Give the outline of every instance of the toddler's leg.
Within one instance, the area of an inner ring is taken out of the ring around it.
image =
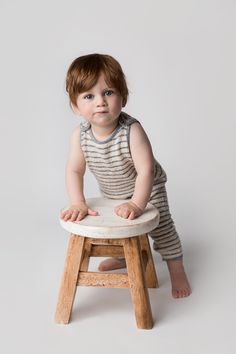
[[[169,209],[168,201],[165,186],[162,182],[159,187],[156,194],[152,199],[151,203],[157,207],[160,213],[160,222],[157,228],[150,232],[150,235],[154,241],[153,246],[154,250],[158,251],[161,255],[162,259],[166,261],[170,275],[172,286],[172,294],[174,298],[180,298],[185,297],[190,295],[191,289],[184,269],[183,262],[183,258],[181,242],[178,234],[175,228]]]
[[[117,269],[126,268],[126,264],[125,259],[121,257],[116,257],[118,258],[108,258],[103,261],[99,264],[98,270],[101,271],[108,271]]]
[[[172,296],[175,298],[180,298],[189,296],[191,293],[191,288],[187,278],[187,276],[184,269],[183,260],[183,256],[179,259],[167,260],[167,264],[171,280],[172,288]]]

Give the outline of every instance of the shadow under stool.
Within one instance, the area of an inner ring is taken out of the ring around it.
[[[97,216],[87,216],[78,223],[60,220],[61,226],[65,229],[70,232],[69,244],[57,304],[55,318],[56,323],[60,323],[65,324],[69,323],[77,286],[89,286],[109,288],[129,288],[130,291],[136,319],[137,327],[141,329],[151,329],[153,326],[153,322],[149,297],[148,288],[154,288],[158,287],[158,282],[155,269],[147,233],[154,229],[158,225],[159,219],[159,213],[157,209],[150,204],[148,204],[143,214],[139,217],[133,220],[124,219],[116,215],[114,211],[114,207],[128,200],[119,200],[99,198],[91,198],[86,201],[89,207],[100,214]],[[126,262],[127,269],[127,273],[95,272],[88,271],[89,261],[90,257],[124,257]]]

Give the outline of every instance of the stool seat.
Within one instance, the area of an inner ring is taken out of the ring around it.
[[[137,327],[144,329],[152,329],[153,323],[150,302],[148,292],[148,288],[158,288],[158,282],[147,233],[158,226],[159,218],[159,211],[149,203],[141,216],[133,220],[124,219],[116,215],[114,211],[115,206],[119,205],[129,200],[119,200],[99,198],[91,198],[86,200],[87,205],[92,209],[98,212],[99,216],[87,216],[82,220],[78,222],[63,221],[60,219],[61,226],[71,233],[68,244],[67,254],[58,299],[55,317],[55,322],[65,324],[69,323],[77,287],[80,286],[88,286],[110,288],[129,288],[131,293],[132,303],[133,303]],[[89,271],[89,262],[91,257],[121,257],[125,258],[127,273],[97,272],[93,272]]]
[[[69,232],[78,235],[96,238],[113,238],[126,238],[148,233],[158,225],[159,219],[159,212],[154,206],[149,203],[145,209],[144,213],[136,219],[130,220],[122,218],[116,215],[114,211],[115,207],[123,203],[127,202],[127,200],[121,200],[98,198],[90,198],[85,201],[90,208],[98,212],[98,216],[92,216],[88,215],[82,220],[77,223],[68,221],[66,222],[60,218],[60,225]]]

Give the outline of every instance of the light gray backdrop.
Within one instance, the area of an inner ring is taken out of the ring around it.
[[[1,18],[1,150],[2,158],[1,189],[3,213],[13,213],[15,217],[26,212],[33,216],[36,212],[51,220],[66,201],[64,186],[64,169],[71,130],[79,123],[69,107],[64,87],[66,70],[73,59],[80,55],[96,52],[111,54],[119,60],[126,74],[131,93],[126,111],[140,119],[150,138],[155,155],[167,171],[169,178],[168,186],[170,203],[178,226],[190,237],[196,237],[200,232],[212,239],[232,236],[234,213],[235,179],[235,58],[235,3],[231,1],[147,1],[143,3],[132,1],[109,3],[105,1],[91,1],[86,3],[82,1],[41,2],[37,1],[0,1]],[[98,191],[94,182],[89,184],[89,194],[93,195]]]
[[[235,157],[236,145],[235,141],[236,119],[235,96],[236,69],[236,6],[234,1],[193,0],[141,1],[47,1],[14,1],[0,0],[0,29],[1,45],[0,86],[1,104],[0,108],[1,126],[1,225],[2,259],[5,278],[14,277],[13,265],[8,264],[12,251],[19,257],[17,247],[22,247],[25,253],[32,253],[30,260],[37,259],[37,250],[35,246],[35,229],[42,237],[50,229],[51,236],[61,232],[57,220],[57,213],[67,202],[64,179],[64,171],[71,132],[79,121],[70,110],[64,84],[66,71],[72,60],[81,55],[94,52],[111,54],[120,62],[126,75],[130,91],[130,98],[125,110],[141,121],[151,141],[155,155],[168,173],[168,191],[171,210],[188,256],[188,250],[193,253],[201,248],[202,239],[209,248],[217,242],[217,251],[222,260],[233,256],[232,251],[235,247],[235,184],[236,178]],[[86,174],[86,196],[97,196],[99,192],[95,181],[91,175]],[[25,235],[31,232],[31,242]]]

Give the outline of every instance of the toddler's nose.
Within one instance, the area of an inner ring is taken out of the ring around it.
[[[106,101],[104,96],[100,95],[102,96],[98,96],[96,102],[97,106],[102,106],[106,105]]]

